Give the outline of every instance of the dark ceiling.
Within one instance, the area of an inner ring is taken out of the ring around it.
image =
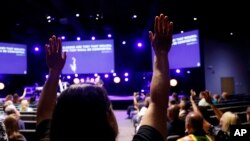
[[[152,29],[154,16],[163,13],[167,14],[174,23],[174,32],[179,32],[182,30],[198,29],[202,30],[205,34],[215,36],[221,35],[222,39],[225,35],[229,35],[232,31],[236,37],[247,37],[250,30],[249,25],[248,15],[250,12],[250,8],[247,8],[247,2],[233,1],[234,2],[226,1],[204,0],[200,1],[190,0],[160,0],[156,1],[150,0],[5,0],[0,2],[0,16],[1,20],[0,33],[0,41],[13,42],[24,42],[40,40],[43,41],[49,37],[52,34],[63,35],[61,34],[67,35],[75,39],[75,36],[82,36],[87,38],[92,34],[97,34],[101,35],[110,32],[117,35],[125,35],[129,36],[134,34],[139,36],[147,32],[147,30]],[[51,23],[48,23],[47,17],[48,15],[52,17]],[[131,19],[134,14],[138,15],[136,19]],[[75,17],[76,13],[80,13],[80,17]],[[196,17],[196,22],[192,19]],[[97,16],[99,20],[95,20]]]

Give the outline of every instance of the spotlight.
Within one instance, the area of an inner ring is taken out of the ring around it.
[[[77,37],[77,41],[80,41],[82,39],[79,37]]]
[[[124,76],[127,77],[129,75],[126,71],[126,73],[124,73]]]
[[[107,78],[110,76],[107,74],[105,74],[104,77]]]
[[[126,43],[126,41],[122,41],[122,44],[125,45]]]
[[[119,77],[115,77],[114,79],[114,83],[120,83],[120,81],[121,81]]]
[[[129,79],[127,78],[125,78],[125,82],[128,82]]]
[[[0,90],[3,90],[5,87],[4,83],[0,82]]]
[[[91,40],[95,40],[95,37],[93,36],[92,35]]]
[[[140,48],[142,47],[142,43],[140,42],[136,44],[138,45],[137,46]]]
[[[180,73],[182,71],[180,69],[176,69],[176,73]]]
[[[116,73],[113,73],[113,76],[116,76]]]
[[[107,35],[109,39],[110,38],[113,36],[110,34]]]
[[[34,49],[37,53],[39,51],[39,47],[35,47]]]
[[[176,79],[171,79],[170,82],[170,86],[175,87],[177,84],[178,83]]]
[[[80,82],[79,78],[74,78],[73,80],[74,84],[79,84]]]
[[[71,79],[71,76],[69,75],[68,74],[67,79]]]
[[[61,36],[61,39],[64,40],[65,40],[65,36]]]

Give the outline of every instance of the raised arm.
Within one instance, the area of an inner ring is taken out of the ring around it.
[[[142,120],[141,125],[148,125],[154,128],[159,131],[164,139],[165,139],[167,135],[166,126],[166,112],[168,104],[168,99],[170,86],[169,71],[168,53],[171,47],[172,41],[172,39],[173,23],[169,21],[168,17],[161,14],[160,16],[156,16],[155,18],[154,31],[156,33],[149,32],[149,36],[151,43],[152,46],[154,50],[154,60],[153,73],[152,80],[150,88],[150,94],[151,102],[147,111],[144,116]]]
[[[26,89],[25,87],[22,95],[19,99],[19,101],[21,101],[25,98],[27,91],[26,93],[27,87]]]
[[[210,106],[213,110],[215,114],[217,119],[220,120],[221,116],[222,118],[223,112],[218,109],[212,102],[212,101],[211,97],[208,92],[206,92],[205,97],[206,102],[210,104]]]
[[[192,88],[190,91],[191,96],[190,94],[190,100],[192,107],[193,111],[198,114],[202,116],[203,118],[203,116],[194,100],[195,95],[196,97],[196,93]],[[205,118],[203,121],[203,129],[207,132],[208,132],[211,126],[211,125]]]
[[[44,86],[39,100],[37,112],[37,124],[38,124],[42,121],[47,119],[51,119],[56,102],[57,96],[57,90],[59,79],[59,75],[61,74],[61,70],[63,69],[66,59],[66,55],[65,51],[62,55],[62,47],[61,40],[60,38],[56,38],[56,36],[51,36],[53,37],[49,39],[49,45],[47,44],[45,45],[46,55],[46,59],[47,65],[49,69],[49,76]]]

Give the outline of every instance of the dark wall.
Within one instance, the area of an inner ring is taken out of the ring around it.
[[[245,94],[249,92],[248,89],[248,79],[247,81],[248,75],[247,70],[249,67],[249,56],[249,49],[247,54],[247,46],[242,41],[233,39],[233,37],[224,37],[227,38],[223,40],[219,40],[215,38],[208,38],[204,39],[203,45],[204,49],[204,58],[205,80],[206,88],[214,93],[221,93],[221,77],[233,77],[234,79],[234,85],[235,93],[238,94],[245,93]],[[248,61],[247,59],[248,56]]]

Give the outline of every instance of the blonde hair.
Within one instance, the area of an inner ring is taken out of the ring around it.
[[[230,132],[230,125],[233,125],[240,124],[240,120],[237,114],[230,112],[225,112],[222,116],[220,120],[221,124],[221,130],[228,133]]]
[[[29,104],[28,100],[22,100],[20,106],[20,111],[25,112],[28,110]]]

